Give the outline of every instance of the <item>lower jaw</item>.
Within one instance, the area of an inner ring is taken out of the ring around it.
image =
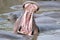
[[[19,33],[19,31],[16,33],[23,35],[33,36],[30,34],[29,32],[28,34],[20,31]]]

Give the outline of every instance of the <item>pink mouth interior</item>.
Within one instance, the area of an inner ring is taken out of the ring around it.
[[[32,25],[33,17],[33,13],[28,12],[24,14],[21,20],[21,25],[19,26],[23,26],[22,27],[20,31],[20,33],[24,34],[31,35],[32,31]]]

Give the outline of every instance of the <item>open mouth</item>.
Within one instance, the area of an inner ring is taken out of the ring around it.
[[[23,15],[21,22],[20,29],[19,27],[18,33],[24,34],[31,35],[32,31],[32,27],[33,17],[33,13],[27,12]]]

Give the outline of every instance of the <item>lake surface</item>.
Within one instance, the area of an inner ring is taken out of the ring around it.
[[[40,2],[39,4],[44,7],[41,7],[41,8],[38,13],[39,14],[36,14],[34,15],[39,17],[35,18],[36,23],[40,30],[39,36],[38,36],[37,40],[60,40],[60,5],[59,7],[60,3],[58,2]],[[10,5],[7,12],[2,11],[4,12],[1,12],[4,14],[0,14],[0,40],[25,40],[27,37],[26,38],[21,35],[14,34],[13,31],[14,23],[10,21],[7,20],[9,15],[12,13],[12,14],[16,14],[18,17],[22,15],[21,13],[24,13],[22,11],[24,10],[21,9],[21,5],[19,6],[16,5],[12,6],[10,7]],[[14,11],[13,12],[11,11],[10,13],[9,8],[12,8],[10,9]],[[47,8],[46,9],[46,5],[49,5]],[[48,4],[51,3],[51,5]],[[43,5],[44,3],[45,5]],[[56,3],[56,4],[55,5],[55,3]],[[54,6],[53,7],[53,5],[54,5]],[[19,8],[20,8],[20,9],[19,10]]]

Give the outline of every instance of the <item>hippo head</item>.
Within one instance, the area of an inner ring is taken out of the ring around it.
[[[38,33],[38,29],[35,23],[34,17],[33,14],[34,13],[38,10],[38,6],[34,3],[29,2],[23,5],[24,8],[23,8],[25,12],[23,16],[20,18],[18,18],[15,24],[14,28],[14,32],[21,34],[30,35]]]

